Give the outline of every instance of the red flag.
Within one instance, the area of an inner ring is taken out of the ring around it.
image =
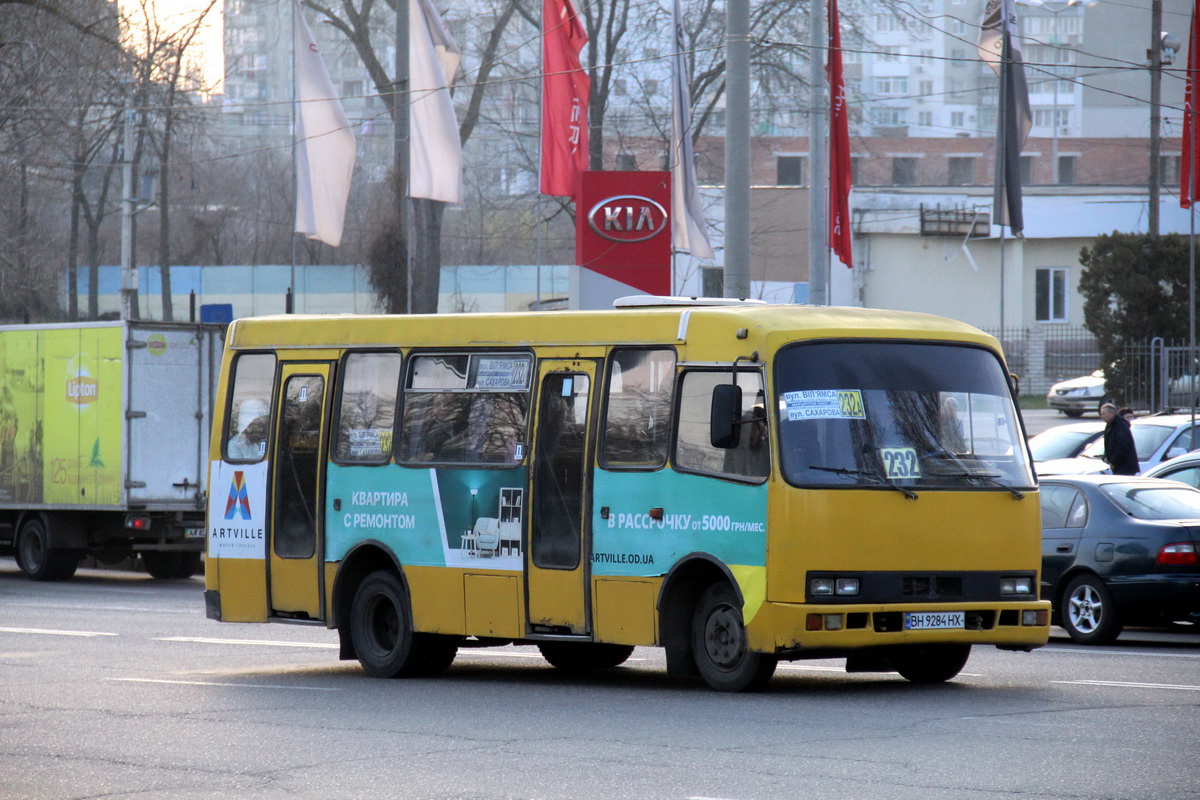
[[[589,38],[570,0],[543,0],[543,71],[541,169],[540,191],[544,194],[559,196],[573,196],[577,190],[579,174],[588,167],[588,131],[587,114],[591,80],[581,67],[579,55]]]
[[[829,48],[826,68],[831,97],[830,132],[830,184],[829,188],[830,204],[830,245],[835,253],[848,268],[853,267],[850,223],[849,198],[852,181],[852,174],[846,101],[837,0],[829,0]]]
[[[1200,194],[1200,152],[1196,149],[1200,142],[1200,137],[1196,137],[1195,122],[1197,84],[1195,71],[1198,67],[1195,54],[1198,44],[1197,17],[1200,13],[1200,0],[1196,0],[1193,10],[1190,32],[1185,90],[1183,139],[1180,169],[1181,188],[1179,197],[1181,208],[1190,208],[1192,203]]]

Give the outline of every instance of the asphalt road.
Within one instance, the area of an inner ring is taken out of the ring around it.
[[[84,570],[67,583],[32,583],[20,575],[10,558],[0,563],[0,798],[247,798],[388,798],[504,800],[583,798],[770,800],[887,798],[891,800],[1196,800],[1200,795],[1200,636],[1131,631],[1110,647],[1082,648],[1060,639],[1029,655],[978,648],[958,680],[922,688],[893,675],[845,673],[838,661],[784,663],[764,694],[724,695],[666,676],[660,650],[639,648],[625,667],[580,678],[551,669],[531,647],[463,651],[449,671],[437,679],[386,681],[367,678],[356,663],[338,662],[334,632],[309,626],[221,624],[204,619],[201,579],[159,582],[137,573]]]
[[[1099,421],[1099,417],[1091,414],[1075,419],[1069,418],[1056,410],[1044,409],[1036,409],[1034,410],[1024,410],[1020,413],[1025,423],[1027,435],[1032,436],[1059,425],[1083,421]]]

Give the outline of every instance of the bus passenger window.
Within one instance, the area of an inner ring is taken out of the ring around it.
[[[344,366],[338,415],[335,462],[355,464],[382,464],[389,460],[392,448],[393,428],[401,363],[400,353],[354,353],[347,356]]]
[[[738,372],[738,383],[742,389],[742,406],[738,428],[738,445],[728,449],[712,447],[710,437],[710,417],[713,387],[732,381],[731,373],[690,371],[684,374],[680,390],[681,395],[677,441],[674,460],[677,467],[684,470],[725,475],[757,482],[764,480],[770,473],[770,449],[766,409],[761,374],[747,370]]]
[[[410,463],[487,463],[501,465],[516,465],[524,459],[532,359],[528,354],[487,354],[422,356],[412,357],[404,399],[403,414],[397,460]]]
[[[224,454],[227,461],[262,461],[266,456],[270,424],[270,408],[275,375],[275,356],[268,354],[245,354],[237,357],[233,367],[231,398],[227,419]]]
[[[604,437],[601,449],[601,464],[608,467],[637,467],[658,468],[666,463],[671,428],[670,419],[674,388],[675,354],[671,349],[651,350],[615,350],[611,360],[605,409]]]

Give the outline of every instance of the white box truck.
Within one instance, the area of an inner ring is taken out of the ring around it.
[[[159,578],[184,578],[198,571],[204,546],[204,519],[211,412],[226,325],[130,321],[0,326],[0,554],[14,554],[22,571],[37,581],[70,579],[85,555],[112,564],[139,553],[149,574]]]

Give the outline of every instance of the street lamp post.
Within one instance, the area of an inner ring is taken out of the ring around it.
[[[1059,0],[1064,5],[1056,10],[1050,7],[1048,3],[1044,3],[1042,8],[1053,15],[1054,23],[1053,41],[1055,50],[1052,74],[1053,78],[1053,111],[1051,120],[1052,130],[1052,166],[1053,182],[1057,185],[1060,181],[1059,149],[1058,145],[1059,133],[1059,84],[1061,76],[1061,62],[1059,52],[1061,45],[1061,39],[1059,21],[1059,15],[1063,12],[1075,7],[1089,8],[1097,5],[1100,0]]]

